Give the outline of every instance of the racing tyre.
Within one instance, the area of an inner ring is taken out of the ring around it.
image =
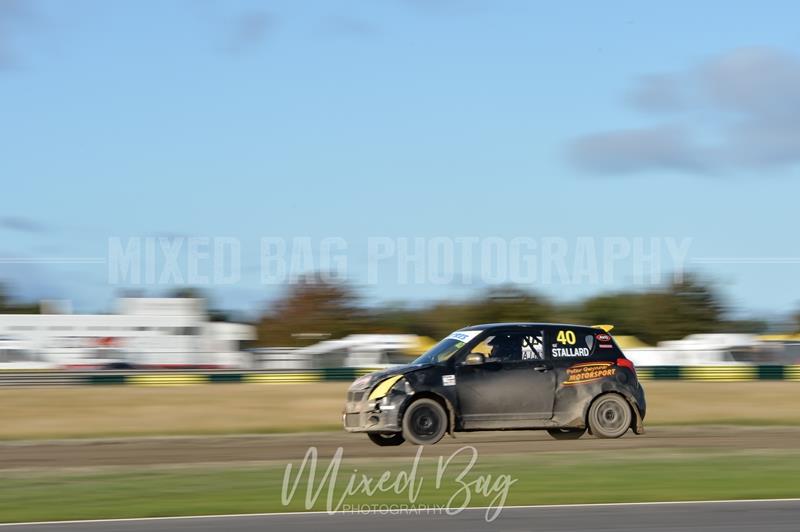
[[[610,393],[601,396],[594,401],[589,411],[588,418],[588,424],[592,434],[599,438],[617,438],[621,436],[630,428],[632,417],[630,406],[624,398],[618,394],[614,393]]]
[[[575,440],[581,437],[585,433],[586,429],[584,428],[580,429],[562,428],[554,428],[552,429],[547,429],[548,434],[557,440]]]
[[[379,446],[397,446],[404,443],[405,439],[401,433],[377,432],[370,432],[366,434],[372,442]]]
[[[432,445],[438,442],[445,435],[447,428],[447,416],[445,410],[439,403],[431,399],[423,398],[415,401],[408,407],[403,417],[403,436],[410,442],[416,445]]]

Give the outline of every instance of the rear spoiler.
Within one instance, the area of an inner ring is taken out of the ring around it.
[[[599,324],[597,325],[593,325],[590,327],[600,329],[607,333],[609,333],[614,327],[614,325],[606,324]]]

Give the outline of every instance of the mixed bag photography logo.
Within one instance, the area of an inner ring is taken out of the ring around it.
[[[310,272],[317,272],[328,282],[357,281],[369,286],[400,285],[432,286],[501,284],[576,285],[607,286],[627,279],[638,285],[657,285],[672,277],[680,277],[690,262],[689,254],[693,239],[688,237],[602,237],[520,236],[507,238],[466,236],[400,237],[374,236],[361,239],[338,237],[313,238],[309,236],[278,237],[266,236],[254,241],[226,236],[108,237],[107,256],[96,259],[106,264],[109,285],[154,286],[165,285],[226,286],[252,282],[261,286],[295,284],[303,281]]]
[[[316,447],[309,447],[300,463],[288,463],[285,468],[281,492],[281,504],[286,507],[301,505],[304,510],[323,510],[329,513],[375,513],[379,514],[406,513],[442,513],[455,516],[471,506],[485,509],[484,516],[487,523],[497,519],[505,506],[512,487],[519,480],[508,473],[487,473],[477,471],[479,456],[477,448],[468,445],[459,448],[447,456],[440,455],[435,458],[423,459],[424,446],[420,446],[409,464],[400,460],[391,463],[393,467],[383,469],[372,467],[348,467],[344,465],[344,449],[339,446],[325,466]]]

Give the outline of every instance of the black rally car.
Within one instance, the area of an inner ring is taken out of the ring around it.
[[[642,434],[646,406],[643,388],[639,383],[633,363],[626,358],[609,333],[611,325],[590,326],[532,323],[500,323],[466,327],[451,334],[410,364],[363,376],[350,385],[343,415],[344,428],[350,432],[364,432],[378,445],[398,445],[407,440],[417,445],[436,444],[447,432],[490,430],[545,429],[556,439],[577,439],[587,431],[600,438],[618,438],[630,428],[637,434]]]

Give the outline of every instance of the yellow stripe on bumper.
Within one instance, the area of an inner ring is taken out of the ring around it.
[[[395,383],[403,377],[403,374],[387,378],[382,381],[373,389],[368,398],[370,400],[380,399],[386,395]]]

